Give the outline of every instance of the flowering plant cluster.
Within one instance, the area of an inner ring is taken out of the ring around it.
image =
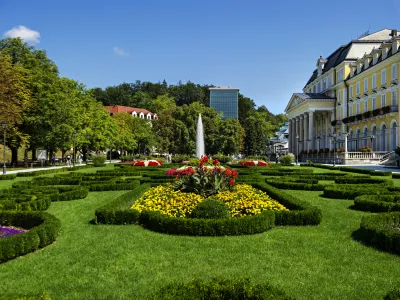
[[[177,169],[171,169],[166,172],[166,175],[171,176],[176,176],[177,180],[175,186],[176,188],[186,192],[192,192],[204,196],[212,195],[224,190],[232,188],[235,184],[235,180],[238,174],[237,171],[221,166],[220,167],[218,159],[210,160],[207,156],[203,156],[198,163],[198,166],[187,166]]]
[[[267,210],[287,210],[284,206],[272,199],[265,193],[245,184],[238,184],[231,190],[224,191],[208,198],[203,197],[197,194],[183,192],[174,190],[173,186],[158,186],[150,189],[139,199],[135,201],[131,208],[140,211],[158,211],[164,215],[183,218],[190,217],[192,211],[198,204],[207,199],[213,199],[224,202],[228,207],[232,217],[240,217],[248,215],[255,215]]]
[[[244,160],[246,161],[241,161],[240,164],[242,166],[270,166],[272,165],[268,162],[266,162],[262,160],[257,160],[259,161],[255,160],[256,161],[250,160]]]
[[[132,166],[145,166],[143,167],[152,166],[163,166],[163,165],[162,161],[158,160],[137,160],[132,163]]]
[[[362,146],[361,148],[360,146],[360,151],[363,152],[370,152],[373,150],[368,146]]]
[[[26,232],[27,230],[17,228],[13,227],[10,227],[0,226],[0,238],[4,238],[9,236]]]

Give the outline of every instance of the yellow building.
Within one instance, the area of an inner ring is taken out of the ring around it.
[[[291,98],[285,110],[289,118],[289,151],[295,154],[300,153],[328,153],[334,144],[346,152],[346,158],[365,158],[360,153],[364,153],[362,147],[368,146],[374,152],[367,157],[377,159],[381,158],[384,154],[393,151],[399,144],[399,129],[400,122],[398,110],[400,95],[399,83],[400,71],[400,36],[397,30],[385,29],[351,41],[347,44],[340,47],[325,59],[321,55],[317,61],[317,67],[303,89],[303,93],[294,93]]]

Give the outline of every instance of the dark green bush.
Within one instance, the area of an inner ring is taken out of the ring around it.
[[[392,212],[390,213],[383,213],[370,216],[363,217],[360,226],[359,233],[359,237],[365,242],[385,251],[392,252],[400,255],[400,212]]]
[[[254,300],[259,299],[282,300],[287,300],[294,299],[289,297],[282,291],[268,284],[252,284],[249,279],[240,279],[240,280],[221,278],[214,278],[209,281],[195,280],[188,283],[182,283],[178,282],[167,285],[155,293],[149,296],[147,299],[152,300],[215,300]]]
[[[389,179],[380,179],[368,177],[354,176],[348,176],[344,177],[339,177],[334,179],[335,183],[340,184],[379,184],[387,186],[391,186],[393,185],[393,181]]]
[[[0,180],[12,180],[16,178],[18,176],[15,174],[8,174],[6,175],[0,175]]]
[[[322,219],[322,214],[320,209],[310,204],[288,194],[283,191],[265,183],[252,183],[252,186],[265,192],[273,199],[277,201],[290,210],[286,211],[275,211],[275,224],[279,226],[288,225],[319,225]]]
[[[229,208],[224,202],[213,199],[208,199],[200,203],[193,209],[191,214],[191,218],[214,219],[219,219],[232,217]]]
[[[178,163],[183,161],[190,160],[190,156],[188,155],[182,155],[179,154],[172,156],[171,161],[174,163]]]
[[[386,195],[364,195],[356,197],[354,201],[354,208],[360,210],[374,212],[383,212],[400,211],[400,194],[390,194]]]
[[[27,232],[10,236],[6,238],[0,239],[0,262],[4,262],[46,246],[52,243],[58,235],[61,225],[59,220],[52,215],[42,212],[0,211],[0,224],[4,226],[13,226],[23,228],[28,230]]]
[[[337,167],[335,167],[327,165],[320,164],[314,163],[313,162],[311,166],[313,167],[326,169],[333,170],[339,170],[339,168]],[[309,167],[309,165],[302,165],[305,166]],[[301,164],[300,166],[302,166]]]
[[[395,179],[400,179],[400,173],[392,173],[392,178]]]
[[[302,190],[319,191],[323,191],[325,187],[325,185],[319,184],[313,184],[303,183],[299,182],[299,183],[291,181],[278,180],[274,180],[266,179],[266,183],[267,183],[277,188],[283,189]]]
[[[264,212],[257,215],[233,218],[217,219],[202,219],[180,218],[166,216],[154,211],[142,211],[139,217],[139,223],[145,227],[154,231],[169,234],[196,236],[213,236],[236,235],[252,234],[264,232],[274,226],[275,216],[272,211]]]
[[[94,155],[93,157],[92,155],[92,160],[94,167],[104,167],[105,165],[106,157],[103,155]]]
[[[125,190],[132,190],[139,186],[140,182],[136,180],[130,183],[112,183],[98,184],[94,184],[90,185],[90,191],[106,191]]]
[[[384,300],[400,300],[400,288],[398,288],[393,290],[392,290],[387,293],[384,298]]]
[[[377,185],[369,184],[371,185],[355,184],[352,185],[346,184],[341,185],[337,184],[335,185],[331,185],[325,186],[324,190],[323,197],[329,198],[340,199],[346,199],[353,200],[358,196],[371,194],[370,195],[390,194],[388,189],[384,187]]]

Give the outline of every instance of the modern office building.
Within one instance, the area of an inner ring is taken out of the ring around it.
[[[210,107],[215,109],[219,113],[223,113],[222,119],[232,118],[238,119],[238,97],[239,89],[237,88],[219,86],[217,87],[209,88],[210,92]]]
[[[301,92],[293,94],[285,110],[289,119],[289,151],[293,153],[300,152],[307,155],[318,153],[329,153],[334,147],[344,153],[344,163],[349,163],[353,160],[382,160],[399,145],[399,133],[400,116],[398,110],[400,94],[399,88],[400,60],[400,37],[397,30],[384,29],[377,32],[363,36],[341,46],[326,58],[321,56],[317,59],[316,68]]]

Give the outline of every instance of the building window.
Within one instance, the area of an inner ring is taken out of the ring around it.
[[[373,74],[372,77],[372,88],[375,89],[376,87],[376,74]]]
[[[349,116],[352,116],[353,114],[353,106],[352,104],[349,108]]]
[[[397,78],[397,71],[396,64],[393,64],[392,67],[392,81],[396,80]]]
[[[396,105],[397,105],[397,97],[396,90],[393,90],[392,93],[392,100],[391,102],[393,106]]]
[[[360,82],[357,82],[356,87],[356,95],[359,96],[360,94]]]
[[[385,107],[386,105],[386,96],[387,95],[383,94],[381,96],[381,107]]]
[[[386,69],[383,69],[381,75],[381,86],[386,87]]]
[[[338,120],[341,120],[341,109],[339,106],[337,110],[338,112]]]
[[[356,114],[360,114],[360,103],[357,103],[356,106]]]
[[[349,99],[353,99],[353,86],[350,86],[349,89],[349,95],[350,93],[349,98]]]
[[[375,110],[376,108],[376,99],[374,96],[372,99],[372,110]]]
[[[364,101],[364,112],[367,112],[368,110],[368,100]]]
[[[314,84],[313,89],[313,93],[316,93],[316,86]]]
[[[368,78],[365,78],[364,81],[364,93],[368,93]]]
[[[343,79],[343,68],[341,68],[337,73],[337,82],[341,82]]]
[[[329,77],[329,86],[330,88],[333,84],[333,77],[332,73]]]
[[[340,105],[341,101],[341,92],[339,89],[337,92],[337,101]]]
[[[327,89],[326,82],[327,84],[326,79],[326,78],[324,78],[323,81],[323,90],[326,90]]]
[[[323,82],[319,81],[318,86],[318,91],[319,93],[322,92],[322,83]]]

